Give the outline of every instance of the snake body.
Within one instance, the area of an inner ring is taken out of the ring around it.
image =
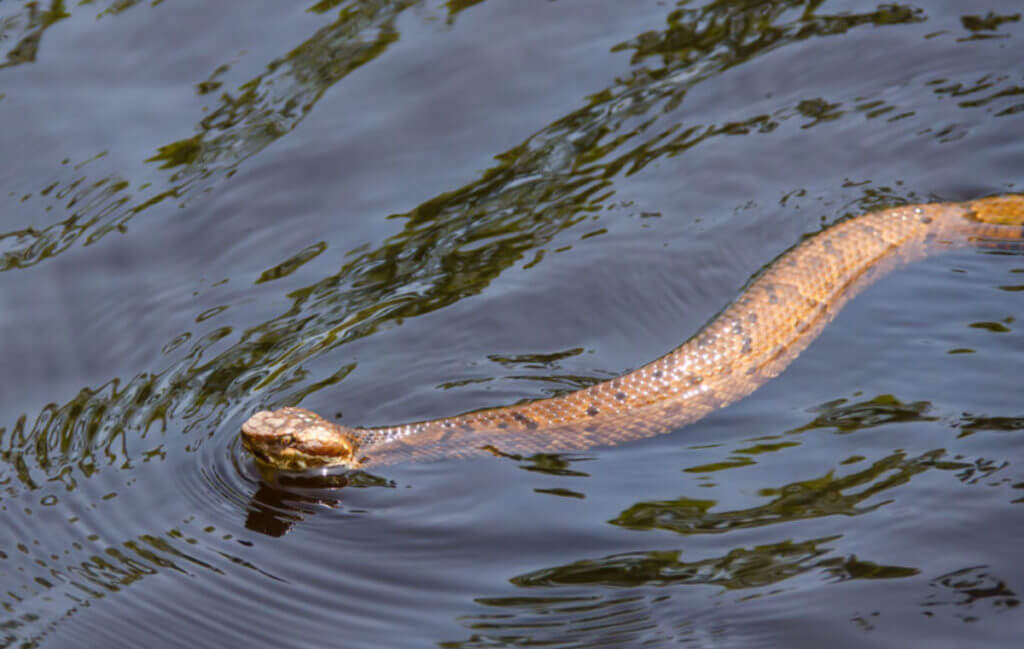
[[[935,252],[965,245],[1001,246],[1024,238],[1024,195],[1005,195],[961,203],[935,203],[898,207],[847,219],[790,248],[749,283],[744,291],[696,334],[671,352],[627,374],[565,395],[405,425],[374,428],[343,427],[306,410],[292,407],[258,412],[242,425],[242,443],[259,461],[287,471],[335,465],[352,468],[408,461],[487,454],[515,454],[566,451],[618,444],[675,430],[743,397],[783,370],[821,331],[849,299],[888,270]]]

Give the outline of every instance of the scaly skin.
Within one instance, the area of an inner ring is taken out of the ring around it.
[[[352,468],[408,461],[490,454],[515,454],[564,451],[611,445],[675,430],[743,397],[783,370],[820,332],[850,298],[887,271],[931,253],[965,245],[995,246],[1018,245],[1024,235],[1024,195],[1008,195],[961,203],[935,203],[889,209],[846,220],[798,244],[777,259],[726,308],[689,340],[659,359],[623,376],[562,396],[393,427],[351,428],[340,426],[300,407],[258,412],[242,425],[242,443],[260,461],[278,469],[295,470],[337,465]]]

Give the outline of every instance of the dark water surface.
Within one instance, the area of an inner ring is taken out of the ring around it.
[[[585,453],[396,466],[334,480],[263,480],[236,442],[240,424],[257,409],[298,404],[355,425],[398,423],[545,396],[614,376],[674,348],[730,300],[750,276],[805,234],[875,207],[931,200],[960,200],[1024,188],[1024,18],[1011,0],[878,4],[837,0],[369,2],[5,1],[0,10],[0,647],[663,647],[1016,647],[1024,627],[1024,408],[1022,404],[1024,256],[969,250],[936,257],[890,276],[855,300],[788,371],[740,403],[672,435]]]

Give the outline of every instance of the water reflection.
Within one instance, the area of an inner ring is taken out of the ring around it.
[[[944,454],[940,449],[915,458],[907,458],[904,453],[896,453],[874,462],[867,469],[840,476],[831,473],[759,491],[760,495],[772,499],[761,506],[730,511],[712,511],[715,501],[683,497],[676,500],[641,502],[624,511],[610,523],[633,529],[662,529],[684,534],[724,533],[732,530],[770,525],[783,522],[834,515],[853,516],[871,512],[891,501],[875,498],[893,487],[905,484],[914,476],[938,465]],[[966,463],[955,468],[967,468]]]
[[[404,221],[403,230],[372,250],[354,250],[338,272],[289,293],[293,305],[285,313],[239,332],[224,326],[201,333],[184,332],[164,345],[170,356],[167,368],[87,389],[66,405],[51,404],[37,416],[22,415],[12,428],[0,428],[5,462],[30,489],[56,477],[68,483],[97,469],[94,449],[103,448],[104,464],[125,466],[163,456],[160,443],[138,444],[155,423],[162,431],[171,417],[183,423],[186,433],[204,429],[211,436],[230,407],[262,393],[260,406],[294,405],[314,391],[338,384],[355,366],[350,364],[311,384],[302,363],[393,322],[431,312],[478,293],[516,262],[537,263],[555,235],[589,217],[610,195],[610,178],[621,171],[631,173],[661,156],[677,155],[706,139],[758,130],[801,113],[752,116],[746,123],[686,127],[674,122],[652,132],[693,85],[723,70],[790,43],[839,34],[862,25],[880,26],[924,20],[919,10],[892,5],[871,12],[817,15],[817,2],[718,3],[672,12],[663,31],[645,33],[620,48],[634,51],[635,71],[590,99],[587,105],[553,122],[520,145],[497,156],[498,164],[473,183],[433,198],[397,218]],[[128,182],[109,178],[91,181],[74,168],[67,179],[47,186],[38,197],[74,214],[49,228],[20,230],[0,236],[6,248],[0,269],[22,268],[59,253],[83,236],[90,242],[124,225],[135,214],[169,197],[179,202],[198,188],[227,177],[238,164],[296,126],[328,87],[374,59],[394,38],[395,17],[412,3],[378,2],[354,5],[283,58],[273,62],[237,96],[226,95],[200,126],[200,135],[168,145],[154,160],[171,171],[171,187],[140,201],[127,195]],[[271,266],[258,280],[270,283],[319,254],[320,245]],[[123,432],[131,431],[132,442],[116,448]]]
[[[696,620],[709,617],[698,596],[678,589],[701,590],[714,587],[752,598],[782,592],[780,585],[799,576],[818,574],[818,579],[833,583],[852,580],[883,580],[907,578],[919,574],[913,567],[879,564],[850,555],[833,557],[835,536],[798,541],[787,541],[747,548],[736,548],[717,556],[689,561],[682,560],[682,550],[636,552],[585,560],[515,576],[509,581],[522,589],[567,591],[565,595],[547,594],[476,598],[476,603],[492,611],[461,618],[472,634],[464,641],[440,643],[446,647],[522,646],[536,644],[547,646],[641,646],[648,642],[674,643],[698,640],[710,619],[698,624]]]
[[[382,243],[345,251],[330,237],[271,263],[254,283],[270,288],[328,250],[346,257],[340,269],[289,293],[290,306],[273,318],[239,328],[216,326],[207,312],[183,319],[198,324],[163,344],[166,365],[83,389],[64,404],[52,403],[0,428],[0,500],[14,537],[27,499],[51,507],[101,473],[129,472],[152,460],[164,461],[179,446],[192,458],[234,418],[261,405],[287,405],[342,382],[355,365],[345,364],[328,376],[311,377],[303,363],[400,320],[429,313],[481,292],[510,267],[542,263],[555,237],[611,206],[615,179],[717,139],[773,133],[784,123],[818,131],[857,119],[898,121],[915,110],[884,92],[850,101],[809,93],[769,114],[754,109],[736,120],[701,123],[677,110],[689,90],[707,78],[794,43],[927,20],[924,10],[908,4],[885,5],[869,11],[826,14],[817,0],[753,1],[674,6],[660,29],[643,32],[617,47],[634,61],[629,72],[506,152],[475,181],[429,199],[395,218],[401,231]],[[0,234],[0,271],[26,268],[113,233],[123,234],[136,214],[167,213],[226,183],[242,164],[294,130],[329,88],[380,58],[399,37],[398,18],[415,2],[320,2],[311,11],[338,11],[338,18],[263,67],[263,72],[235,89],[224,88],[225,64],[195,87],[212,105],[192,133],[167,143],[146,160],[147,171],[160,170],[154,183],[126,171],[97,171],[105,156],[63,165],[32,194],[17,197],[50,219],[49,225],[19,228]],[[680,595],[686,584],[761,597],[802,577],[830,581],[911,578],[919,568],[839,552],[839,537],[798,533],[773,543],[727,547],[714,556],[690,559],[686,549],[641,540],[649,549],[579,559],[513,576],[516,596],[477,599],[492,613],[465,617],[472,639],[442,646],[490,646],[536,642],[622,646],[637,638],[703,638],[690,613],[706,605]],[[0,645],[29,644],[61,619],[112,593],[137,590],[156,576],[196,576],[209,585],[234,570],[249,578],[230,583],[241,598],[283,578],[247,560],[242,539],[191,519],[175,524],[131,523],[138,531],[119,541],[117,521],[100,521],[79,539],[0,548],[0,573],[6,577]],[[965,483],[985,483],[1006,466],[1005,462],[957,457],[940,450],[920,455],[890,454],[848,474],[841,468],[868,462],[864,458],[765,487],[760,505],[730,510],[691,495],[637,502],[611,521],[616,528],[679,533],[685,539],[829,517],[858,516],[887,505],[895,488],[930,470],[950,472]],[[385,478],[351,475],[308,483],[266,481],[254,487],[250,505],[229,510],[260,535],[280,536],[327,510],[336,513],[353,486],[393,487]],[[728,461],[750,465],[773,462],[798,448],[797,434],[814,428],[846,433],[896,422],[932,421],[927,403],[883,398],[826,403],[805,426],[768,440],[744,441]],[[1019,603],[1015,589],[988,567],[971,567],[929,579],[932,594],[921,604],[930,615],[947,608],[968,617]],[[99,11],[97,3],[28,2],[0,20],[1,69],[34,62],[47,29],[73,12]],[[924,82],[938,100],[1001,117],[1020,112],[1023,89],[1008,77],[984,75],[972,80],[934,79]],[[513,459],[526,471],[561,477],[587,477],[585,456],[540,455]],[[204,498],[232,503],[237,487],[217,483],[231,469],[217,465],[194,471]],[[965,415],[953,423],[965,436],[981,430],[1018,431],[1021,418]],[[1005,36],[1010,16],[964,16],[966,38]],[[910,191],[865,187],[852,210],[906,200]],[[941,143],[965,137],[966,126],[923,124],[921,132]],[[492,357],[502,368],[551,360],[534,355]],[[576,501],[586,496],[582,487],[537,490]],[[110,2],[103,17],[156,3]],[[477,1],[447,2],[449,23]],[[595,377],[554,376],[557,385],[584,385]],[[290,599],[276,594],[268,615]],[[275,556],[273,565],[289,567],[294,558]],[[702,473],[724,467],[701,465],[684,468]]]
[[[804,540],[786,540],[750,547],[741,544],[709,557],[684,560],[687,549],[631,551],[538,569],[509,578],[511,584],[521,589],[566,591],[564,595],[518,593],[503,597],[477,597],[475,603],[493,610],[460,618],[472,633],[466,640],[441,644],[448,647],[475,647],[540,643],[553,646],[574,646],[612,639],[613,646],[631,646],[655,640],[679,642],[702,635],[693,620],[708,617],[703,608],[693,609],[707,595],[691,596],[678,588],[715,586],[726,591],[751,591],[739,600],[777,595],[802,587],[788,584],[800,575],[811,576],[816,583],[831,584],[856,580],[908,579],[923,574],[915,565],[894,565],[838,551],[841,534]],[[895,502],[897,489],[930,470],[949,471],[966,484],[989,480],[1006,465],[981,458],[950,457],[943,449],[937,449],[912,458],[900,451],[876,460],[861,470],[841,474],[842,461],[825,474],[757,490],[766,503],[748,508],[716,511],[717,501],[685,496],[671,500],[638,502],[608,522],[612,525],[643,532],[666,531],[683,535],[734,534],[748,529],[778,526],[786,538],[800,531],[795,522],[838,515],[859,517]],[[841,398],[812,409],[815,419],[778,437],[786,437],[819,428],[846,434],[881,426],[931,420],[926,402],[907,403],[889,394],[856,402]],[[990,575],[983,567],[972,567],[929,579],[930,592],[920,604],[930,616],[940,607],[959,607],[952,614],[966,620],[980,604],[997,611],[1019,605],[1018,594],[1002,579]],[[985,419],[965,415],[956,425],[969,429],[1020,429],[1018,418]],[[773,452],[784,452],[793,446],[781,445]]]
[[[727,589],[761,588],[774,585],[808,571],[819,570],[834,580],[902,578],[919,574],[917,569],[901,566],[886,566],[862,560],[852,556],[826,558],[834,549],[829,545],[840,537],[828,537],[799,542],[788,541],[749,548],[737,548],[721,556],[689,562],[680,560],[682,551],[653,551],[610,556],[532,572],[515,577],[510,580],[514,585],[526,588],[577,586],[581,585],[622,588],[644,586],[715,585]],[[498,605],[491,599],[489,605]]]
[[[157,206],[176,207],[206,193],[233,175],[240,164],[296,128],[330,87],[376,58],[399,37],[394,27],[397,16],[418,0],[356,2],[339,13],[339,18],[290,50],[288,54],[267,64],[265,72],[245,83],[233,94],[224,91],[196,127],[196,134],[160,147],[156,154],[146,161],[167,172],[164,182],[154,187],[151,182],[134,183],[122,173],[95,178],[88,177],[89,160],[72,166],[65,160],[65,168],[34,195],[22,196],[22,202],[33,201],[43,210],[69,216],[44,228],[24,228],[0,234],[0,271],[29,267],[63,252],[79,241],[90,244],[113,232],[122,232],[134,216]],[[33,1],[27,4],[30,20],[40,23],[38,34],[55,21],[53,11],[41,15]],[[225,63],[210,78],[199,83],[197,89],[202,96],[220,88],[217,78],[230,67]],[[320,3],[311,9],[319,14],[327,11],[330,7]],[[118,12],[131,7],[133,3],[118,7]]]
[[[26,2],[21,9],[13,13],[0,17],[0,42],[10,40],[12,44],[4,53],[4,61],[0,63],[0,69],[35,62],[43,35],[48,28],[70,15],[65,10],[63,0],[51,0],[47,9],[40,8],[40,2]]]
[[[32,646],[54,630],[57,623],[75,615],[101,600],[135,588],[140,583],[158,576],[194,577],[240,575],[263,585],[268,580],[281,583],[282,579],[254,565],[243,556],[250,543],[208,525],[198,530],[194,521],[188,520],[165,532],[141,534],[119,543],[103,545],[95,534],[79,537],[58,551],[51,549],[52,543],[26,542],[7,552],[0,550],[0,576],[5,576],[5,596],[1,604],[6,615],[0,629],[0,646]],[[11,566],[20,559],[23,567],[14,571]],[[70,536],[77,537],[77,529],[72,526]]]
[[[993,574],[988,566],[971,566],[931,579],[929,585],[932,591],[921,605],[925,608],[924,615],[934,617],[940,609],[947,607],[960,607],[953,610],[953,614],[964,621],[970,622],[979,621],[983,608],[990,608],[996,612],[1018,607],[1021,603],[1019,594],[1008,585],[1006,578]]]
[[[873,398],[851,403],[847,398],[838,399],[822,404],[809,410],[817,415],[812,421],[801,427],[793,429],[789,433],[800,433],[811,430],[822,429],[830,429],[840,433],[848,433],[894,423],[937,421],[938,417],[926,414],[932,406],[928,401],[905,402],[892,395],[879,395]]]
[[[1020,13],[1001,15],[990,11],[985,15],[965,15],[961,17],[961,22],[964,28],[973,33],[969,37],[961,39],[965,41],[992,38],[1009,38],[1009,34],[1001,31],[1001,26],[1006,23],[1018,23],[1021,19]]]
[[[791,109],[718,125],[682,124],[672,112],[694,84],[781,47],[813,38],[836,36],[863,25],[884,26],[924,21],[922,10],[894,3],[869,12],[818,15],[820,2],[790,0],[770,2],[762,0],[738,6],[730,2],[713,2],[699,8],[673,10],[664,30],[646,32],[616,49],[633,51],[634,72],[610,87],[592,94],[587,105],[558,119],[520,145],[495,157],[499,162],[478,181],[428,201],[405,216],[416,222],[460,215],[464,224],[491,212],[528,208],[529,218],[578,219],[594,211],[596,203],[608,198],[609,179],[621,172],[633,173],[663,156],[675,156],[713,137],[773,131],[782,121],[802,116],[805,127],[840,117],[839,104],[816,99],[802,101]],[[67,249],[84,236],[87,243],[123,228],[137,214],[165,202],[185,203],[229,178],[241,163],[292,131],[315,106],[325,91],[355,70],[375,60],[397,39],[396,18],[416,1],[362,2],[346,7],[337,20],[265,67],[267,71],[239,87],[234,95],[224,92],[197,126],[197,134],[162,146],[148,161],[169,172],[165,186],[149,189],[149,182],[131,191],[133,183],[120,174],[90,179],[75,165],[32,196],[46,211],[71,212],[68,218],[43,228],[26,228],[0,234],[4,252],[0,270],[28,267]],[[224,66],[197,86],[201,95],[220,90]],[[879,101],[854,105],[854,110],[875,117],[885,113]],[[987,82],[972,91],[995,90],[984,102],[1005,98],[1008,91]],[[449,6],[449,22],[465,6]],[[329,7],[320,2],[312,10],[325,13]]]
[[[245,523],[247,529],[272,537],[283,536],[306,517],[315,515],[324,509],[338,509],[342,504],[345,495],[339,491],[343,488],[365,488],[372,487],[395,488],[396,484],[389,479],[360,471],[352,471],[336,474],[310,475],[291,475],[267,471],[249,502]]]

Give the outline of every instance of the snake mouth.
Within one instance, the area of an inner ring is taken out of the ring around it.
[[[261,463],[277,469],[289,471],[304,471],[309,469],[339,465],[354,467],[355,441],[342,427],[326,420],[312,412],[299,408],[284,408],[274,411],[261,411],[256,413],[241,426],[241,439],[244,447]]]

